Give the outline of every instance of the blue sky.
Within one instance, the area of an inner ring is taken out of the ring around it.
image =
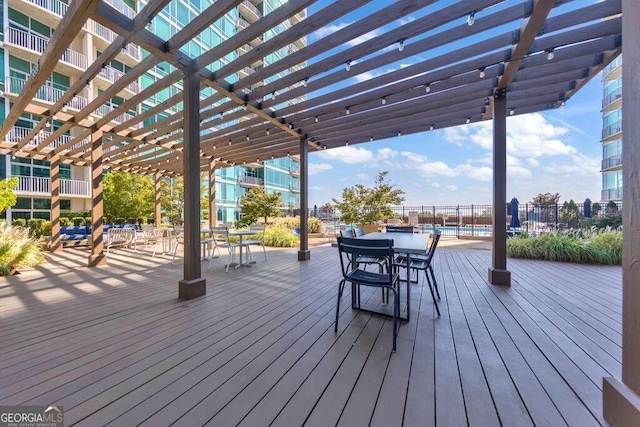
[[[389,171],[389,179],[406,193],[405,205],[458,204],[491,204],[491,122],[475,124],[405,136],[318,152],[310,153],[309,199],[311,206],[330,202],[333,197],[340,198],[343,188],[359,183],[371,186],[378,171]],[[602,87],[599,78],[594,78],[563,107],[546,112],[509,117],[507,121],[508,135],[508,179],[507,198],[516,197],[522,202],[528,201],[541,192],[559,192],[563,200],[583,201],[587,197],[598,201],[601,184],[600,166],[601,154],[600,136]],[[311,36],[310,43],[333,30],[354,21],[363,14],[362,10],[372,11],[391,1],[374,0],[366,9],[356,11]],[[413,18],[425,15],[426,10],[412,14]],[[438,9],[453,2],[438,2]],[[357,76],[352,80],[357,81],[370,76]],[[508,2],[498,7],[515,4]],[[495,32],[510,30],[506,27]]]

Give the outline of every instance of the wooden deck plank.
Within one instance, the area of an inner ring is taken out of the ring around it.
[[[486,282],[486,269],[490,259],[486,251],[443,250],[436,253],[435,266],[441,293],[442,317],[437,318],[424,278],[412,288],[412,318],[399,329],[398,352],[392,355],[390,319],[351,309],[348,289],[343,298],[338,335],[332,332],[339,272],[335,247],[313,248],[310,262],[296,262],[296,249],[269,251],[269,261],[225,273],[218,259],[211,270],[202,269],[208,283],[208,295],[192,301],[177,301],[177,282],[180,277],[180,263],[164,258],[137,257],[124,250],[112,255],[109,268],[88,269],[80,249],[50,256],[54,261],[37,270],[0,281],[0,341],[7,344],[0,348],[0,404],[62,404],[69,424],[156,425],[297,425],[383,425],[388,426],[569,424],[582,426],[602,424],[600,376],[619,375],[620,341],[621,269],[524,260],[509,260],[514,282],[511,288],[498,288]],[[363,300],[380,304],[379,290],[363,289]]]

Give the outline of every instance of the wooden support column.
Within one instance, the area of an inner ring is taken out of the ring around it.
[[[506,173],[507,169],[506,158],[506,128],[507,106],[506,88],[496,90],[493,101],[493,226],[492,249],[492,265],[488,272],[490,284],[510,286],[511,282],[511,273],[507,270],[506,237]]]
[[[302,137],[300,139],[300,248],[298,254],[298,261],[305,261],[310,259],[310,252],[308,248],[308,144],[306,138]]]
[[[154,177],[155,190],[154,219],[154,223],[155,227],[161,227],[161,206],[160,202],[161,198],[161,188],[162,174],[159,172],[157,172]]]
[[[209,162],[208,175],[208,183],[209,187],[208,192],[209,218],[209,227],[216,227],[217,215],[217,209],[215,200],[216,196],[215,183],[215,166],[216,162],[214,158],[211,158]]]
[[[622,210],[623,224],[623,264],[622,363],[622,380],[611,377],[604,378],[603,389],[603,410],[605,420],[612,426],[640,426],[640,210],[640,124],[637,119],[640,103],[640,28],[637,24],[637,18],[640,14],[640,3],[636,0],[622,0],[623,66],[622,74],[624,78],[622,93],[624,111],[622,121],[623,137],[623,206]]]
[[[50,249],[51,253],[60,252],[64,249],[63,248],[60,238],[60,215],[59,180],[60,176],[59,171],[60,158],[59,155],[53,155],[50,160],[51,199],[51,220],[52,228],[51,232]]]
[[[102,161],[103,153],[103,149],[102,145],[103,139],[103,131],[97,130],[92,133],[91,150],[91,183],[92,205],[91,213],[92,223],[91,246],[91,254],[88,258],[88,265],[91,267],[106,265],[107,259],[104,253],[103,228],[104,223],[103,214],[103,185],[102,181],[103,169]]]
[[[184,191],[184,248],[183,279],[179,281],[179,298],[189,300],[206,294],[206,281],[201,276],[200,215],[200,112],[199,108],[200,80],[198,74],[193,70],[188,70],[183,82],[184,109],[183,179]]]

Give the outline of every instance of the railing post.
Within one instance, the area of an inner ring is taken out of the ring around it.
[[[471,223],[472,223],[471,228],[471,232],[472,238],[475,234],[474,235],[475,225],[474,210],[474,206],[472,203],[471,208]]]
[[[435,205],[432,205],[432,228],[435,233],[436,225],[436,212]]]

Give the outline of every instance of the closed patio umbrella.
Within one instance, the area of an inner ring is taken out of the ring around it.
[[[584,203],[584,208],[583,206],[584,212],[584,217],[586,218],[590,218],[592,217],[591,206],[591,200],[588,198],[587,198]]]
[[[510,201],[511,210],[510,208],[511,214],[511,218],[510,227],[513,228],[518,228],[521,226],[518,215],[518,201],[516,198],[512,198],[511,203]]]
[[[314,204],[313,213],[313,217],[317,218],[318,216],[318,210],[317,205]]]

